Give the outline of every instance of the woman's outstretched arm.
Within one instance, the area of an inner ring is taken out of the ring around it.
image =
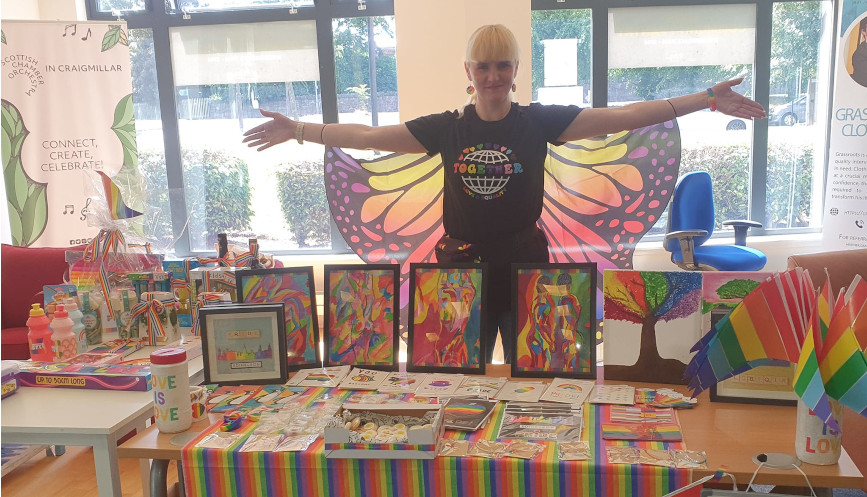
[[[357,124],[329,124],[305,123],[293,120],[279,113],[259,109],[263,116],[271,118],[271,120],[246,131],[242,142],[261,151],[292,139],[299,139],[299,142],[314,142],[342,148],[369,149],[384,151],[408,153],[425,153],[425,149],[403,124],[376,127]]]
[[[766,118],[765,109],[756,102],[732,90],[732,87],[742,83],[743,77],[715,84],[711,89],[714,96],[713,103],[709,92],[705,91],[663,100],[640,102],[616,108],[589,108],[582,111],[559,137],[559,141],[570,141],[635,129],[663,122],[694,112],[715,106],[716,110],[724,114],[747,119]]]

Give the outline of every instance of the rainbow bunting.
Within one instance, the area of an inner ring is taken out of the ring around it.
[[[768,279],[747,296],[735,309],[693,346],[694,356],[686,370],[694,396],[713,385],[758,366],[783,362],[797,364],[793,390],[811,410],[833,429],[838,427],[831,410],[829,399],[833,399],[867,417],[867,321],[867,283],[857,276],[847,290],[833,300],[828,281],[817,294],[808,272],[797,268]]]
[[[105,196],[112,219],[127,219],[144,214],[128,207],[124,202],[119,188],[104,172],[97,171],[102,180]]]

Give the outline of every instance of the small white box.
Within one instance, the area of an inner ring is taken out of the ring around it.
[[[429,404],[348,404],[340,409],[336,415],[341,415],[344,410],[348,409],[355,414],[364,412],[394,416],[406,416],[422,419],[426,413],[433,411],[437,412],[430,427],[411,429],[407,431],[408,443],[350,443],[350,429],[343,427],[326,427],[324,432],[325,454],[327,458],[372,459],[434,459],[438,452],[438,445],[444,430],[441,406]]]

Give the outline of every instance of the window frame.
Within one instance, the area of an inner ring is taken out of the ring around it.
[[[179,129],[170,46],[170,28],[177,27],[305,20],[314,20],[316,24],[323,123],[338,123],[337,95],[332,26],[333,18],[394,16],[393,0],[364,0],[364,10],[359,10],[359,3],[338,3],[334,0],[316,0],[314,6],[298,6],[292,11],[289,6],[271,7],[259,7],[251,9],[184,13],[180,12],[165,12],[160,1],[146,0],[145,11],[123,11],[119,17],[99,10],[97,0],[86,0],[86,12],[89,20],[125,20],[129,29],[150,29],[153,37],[157,84],[162,120],[167,179],[167,188],[171,191],[184,191]],[[186,257],[202,252],[191,250],[189,232],[185,229],[187,218],[187,199],[181,195],[169,195],[170,202],[175,256]],[[331,224],[331,249],[298,249],[274,251],[275,255],[317,255],[352,253],[333,223]]]
[[[754,5],[756,16],[755,53],[752,95],[754,99],[766,109],[770,109],[770,77],[773,18],[774,4],[800,2],[805,0],[646,0],[637,5],[634,0],[531,0],[531,11],[574,9],[591,10],[592,33],[591,61],[591,102],[593,107],[608,107],[608,17],[610,9],[642,7],[732,5]],[[764,224],[767,195],[767,178],[769,134],[769,124],[767,119],[755,120],[752,127],[750,169],[749,218],[759,220]],[[822,225],[815,227],[785,228],[771,229],[766,227],[750,229],[750,236],[813,233],[822,232]],[[829,149],[825,146],[821,179],[824,192],[827,178]],[[832,106],[835,74],[831,73],[826,91],[827,105]],[[825,143],[830,143],[831,122],[824,123]],[[733,233],[718,230],[713,236],[723,238],[733,238]],[[837,13],[839,0],[819,0],[830,2],[832,12]],[[642,241],[662,240],[664,235],[648,235]],[[837,38],[832,36],[831,45],[832,59],[836,51]],[[830,33],[837,31],[837,19],[835,14]],[[826,203],[823,193],[822,206]],[[820,215],[823,210],[815,214]]]

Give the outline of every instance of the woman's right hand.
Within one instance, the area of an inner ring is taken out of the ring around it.
[[[271,118],[271,120],[263,124],[253,127],[244,133],[242,143],[248,143],[248,147],[258,147],[256,151],[261,151],[294,138],[296,130],[296,122],[277,112],[273,112],[260,109],[261,115]]]

